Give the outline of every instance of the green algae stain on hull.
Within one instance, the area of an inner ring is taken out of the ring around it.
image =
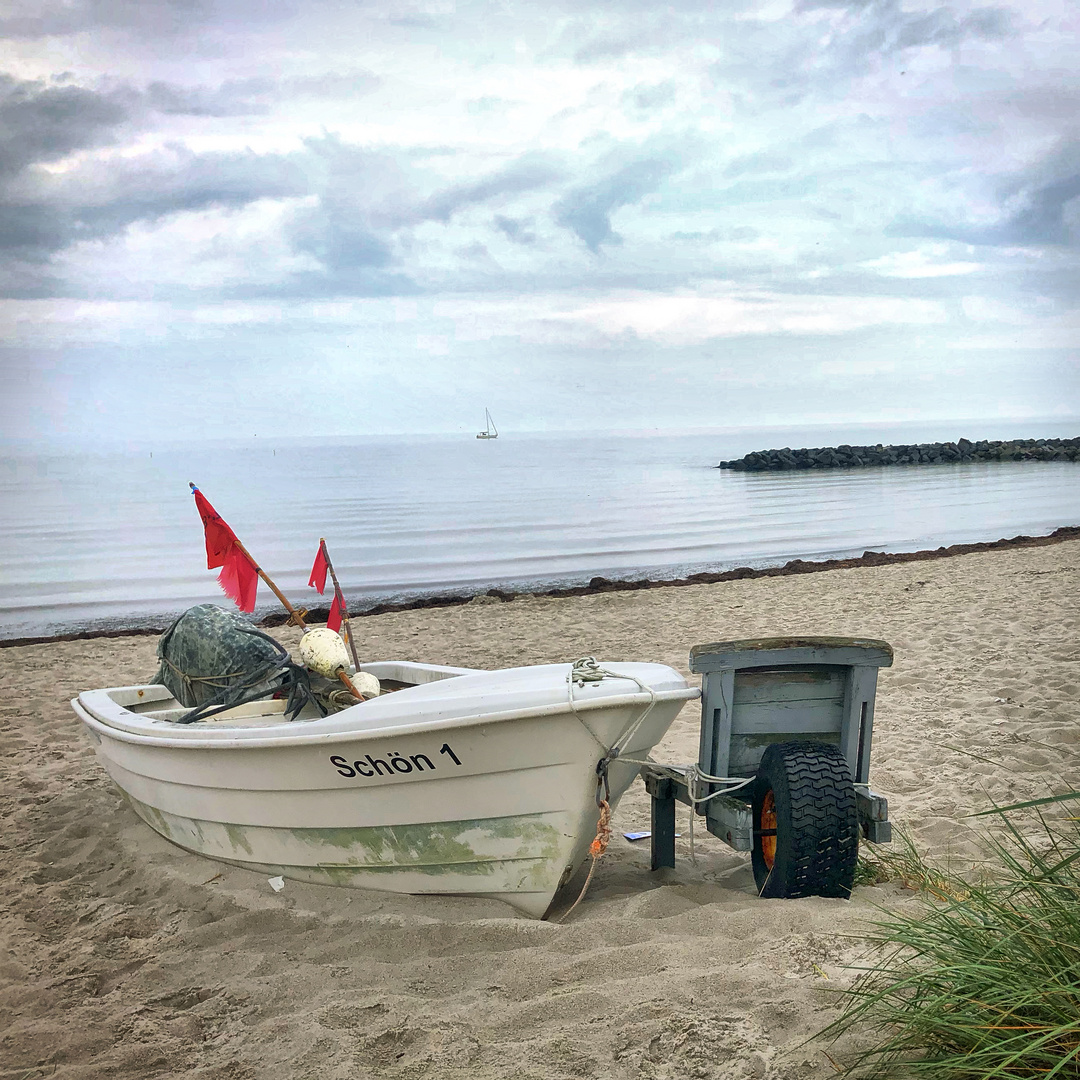
[[[141,819],[153,829],[169,840],[174,840],[170,823],[168,817],[156,808],[141,802],[121,789],[124,798],[132,807]]]
[[[229,841],[235,850],[242,850],[249,855],[253,854],[252,848],[248,842],[245,834],[246,830],[243,826],[236,825],[228,823],[223,823],[223,827],[228,835]]]
[[[289,830],[304,847],[329,847],[350,853],[343,863],[328,858],[319,860],[319,867],[359,868],[374,872],[394,871],[405,867],[432,875],[447,872],[480,874],[489,873],[493,865],[510,861],[546,862],[559,856],[562,834],[540,814],[509,817],[372,827]]]
[[[536,814],[400,825],[316,828],[279,828],[207,821],[174,815],[127,795],[137,814],[154,830],[177,845],[201,855],[239,865],[274,869],[291,876],[343,886],[389,888],[395,875],[411,883],[400,886],[405,892],[543,892],[560,880],[573,840],[557,823],[562,814]],[[469,888],[462,879],[490,878]]]

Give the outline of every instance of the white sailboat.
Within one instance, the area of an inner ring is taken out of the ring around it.
[[[498,438],[498,433],[489,411],[485,407],[485,417],[486,423],[485,430],[477,434],[475,438],[485,440]]]

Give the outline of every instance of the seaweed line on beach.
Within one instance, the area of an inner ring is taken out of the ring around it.
[[[583,596],[612,592],[701,585],[727,581],[786,576],[853,568],[932,560],[991,550],[1045,546],[1080,538],[1080,526],[1062,526],[1045,536],[1020,535],[994,541],[959,544],[910,552],[877,552],[869,550],[859,557],[813,561],[793,559],[781,566],[760,568],[738,567],[728,571],[700,572],[678,579],[639,579],[621,580],[593,577],[587,585],[543,590],[513,592],[497,588],[478,594],[438,595],[391,603],[380,603],[361,611],[350,611],[351,617],[364,617],[404,611],[458,606],[473,602],[478,596],[508,603],[518,597],[540,596],[557,598]],[[0,649],[56,642],[161,635],[167,627],[150,627],[96,629],[53,635],[0,639]],[[269,629],[288,623],[287,613],[273,612],[255,624]],[[325,622],[329,614],[329,605],[306,609],[306,617],[313,622]]]

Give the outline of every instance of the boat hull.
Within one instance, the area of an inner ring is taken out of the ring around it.
[[[557,891],[584,861],[597,824],[595,765],[602,751],[643,714],[641,700],[619,701],[576,714],[566,706],[536,715],[455,717],[432,725],[414,724],[395,729],[318,732],[318,725],[276,725],[264,739],[199,738],[187,728],[182,738],[118,730],[89,710],[84,695],[73,703],[93,736],[101,763],[137,813],[154,831],[191,852],[254,870],[317,883],[411,893],[460,894],[500,898],[534,918],[546,914]],[[661,738],[686,699],[697,692],[665,690],[622,753],[640,759]],[[638,764],[616,760],[608,770],[613,804],[636,777]]]

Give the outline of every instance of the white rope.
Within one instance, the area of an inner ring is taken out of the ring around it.
[[[684,767],[668,766],[646,759],[636,759],[622,755],[619,749],[629,743],[651,712],[657,700],[655,691],[635,676],[612,671],[601,667],[594,656],[585,656],[574,662],[566,677],[569,707],[604,752],[605,758],[649,767],[659,773],[686,783],[690,808],[689,836],[691,861],[697,865],[694,836],[694,823],[699,807],[718,797],[734,793],[754,783],[756,777],[719,777],[706,773],[693,764]],[[606,677],[634,681],[640,689],[649,695],[649,702],[639,717],[629,725],[610,747],[606,747],[581,718],[574,696],[574,687],[602,681]],[[701,783],[723,785],[720,789],[704,796],[698,795]],[[595,860],[589,876],[595,868]]]
[[[596,836],[589,849],[592,862],[582,890],[573,904],[557,921],[562,922],[583,900],[595,873],[599,860],[605,852],[611,835],[609,792],[607,769],[609,762],[620,757],[620,748],[631,740],[655,706],[657,699],[655,691],[633,675],[621,674],[601,667],[594,656],[585,656],[573,663],[566,677],[569,707],[584,728],[604,752],[597,765],[597,802],[600,812]],[[581,717],[574,696],[574,686],[584,687],[586,683],[599,683],[606,677],[631,680],[649,696],[649,702],[638,718],[621,734],[611,747],[606,747]]]
[[[585,656],[574,662],[567,676],[568,697],[569,707],[581,721],[574,695],[574,686],[584,687],[585,683],[600,682],[606,677],[633,681],[641,691],[649,695],[649,703],[639,717],[625,729],[610,747],[604,746],[603,742],[593,734],[586,724],[581,723],[610,758],[620,757],[620,748],[628,743],[638,731],[655,706],[657,699],[655,691],[649,686],[633,675],[615,672],[601,667],[594,656]]]
[[[698,807],[706,804],[715,798],[731,794],[752,785],[757,777],[721,777],[706,773],[695,764],[684,766],[665,765],[648,760],[620,757],[619,760],[647,766],[655,773],[681,782],[685,782],[689,805],[689,839],[691,862],[697,866],[695,843],[695,819],[698,813]],[[699,787],[701,783],[725,785],[721,789],[706,795],[698,795]]]
[[[691,861],[695,867],[698,865],[696,856],[695,837],[695,819],[697,815],[697,810],[692,798],[689,808],[689,825],[688,829]]]
[[[756,777],[721,777],[706,773],[695,764],[684,766],[665,765],[648,759],[638,759],[620,756],[619,760],[648,767],[657,774],[686,783],[689,801],[694,808],[703,805],[720,796],[731,794],[754,783]],[[708,795],[699,796],[697,792],[701,783],[726,785],[721,789]]]

